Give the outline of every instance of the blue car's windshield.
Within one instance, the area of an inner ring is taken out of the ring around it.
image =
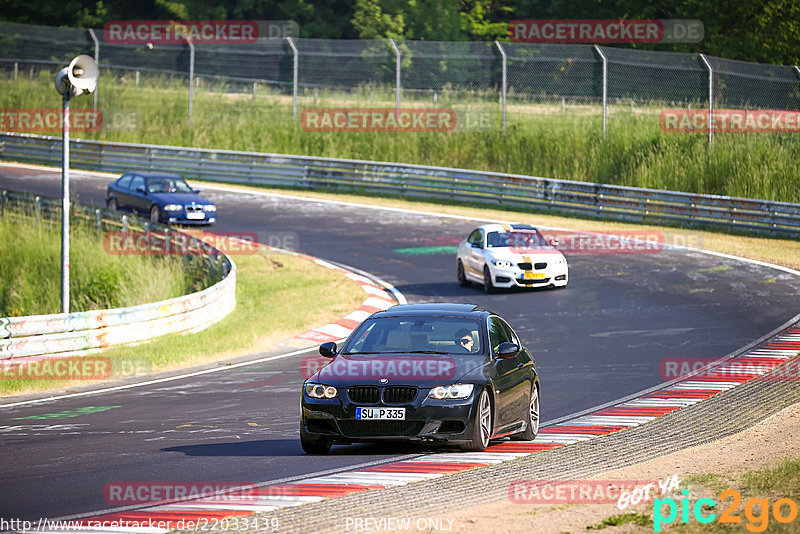
[[[482,352],[478,321],[473,319],[448,317],[382,317],[368,320],[361,324],[348,344],[343,347],[343,353],[350,354],[378,353],[383,354],[407,354],[411,353],[430,354],[476,354]]]
[[[171,192],[182,193],[193,193],[193,191],[189,185],[181,178],[167,177],[152,177],[147,179],[148,193],[167,193]]]

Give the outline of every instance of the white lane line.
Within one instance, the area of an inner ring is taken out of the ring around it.
[[[671,389],[686,389],[690,390],[701,389],[727,390],[742,384],[739,382],[724,382],[695,380],[691,380],[686,382],[673,385]]]
[[[704,399],[669,399],[647,398],[642,399],[634,399],[618,405],[621,407],[656,407],[667,406],[684,407],[692,405]]]
[[[571,444],[592,439],[598,435],[578,434],[567,434],[555,433],[553,434],[539,434],[534,441],[534,443],[554,443]]]
[[[143,509],[147,511],[160,511],[197,510],[201,509],[206,510],[221,510],[242,511],[265,512],[274,511],[281,506],[260,505],[254,504],[237,504],[233,503],[227,504],[196,504],[186,503],[182,505],[166,505]]]
[[[506,461],[512,460],[520,456],[525,456],[529,453],[496,453],[492,452],[488,453],[447,453],[435,454],[410,460],[416,462],[446,462],[450,461],[464,463],[478,463],[493,464],[502,463]]]
[[[753,357],[774,358],[789,359],[793,357],[797,356],[799,351],[788,350],[784,349],[758,349],[756,350],[742,355],[742,357]]]
[[[348,476],[344,475],[335,475],[323,477],[304,479],[302,483],[327,484],[346,484],[369,485],[373,486],[378,485],[386,487],[391,486],[408,484],[409,480],[394,478],[372,476],[368,477],[362,476]]]
[[[586,425],[598,425],[621,426],[634,426],[645,423],[658,417],[652,416],[590,416],[592,415],[582,417],[570,422],[571,425],[575,424]]]

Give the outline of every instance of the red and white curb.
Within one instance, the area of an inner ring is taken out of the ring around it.
[[[379,286],[374,280],[320,259],[297,252],[296,256],[304,258],[315,263],[320,266],[340,272],[347,278],[358,283],[367,296],[363,303],[355,310],[342,318],[325,325],[302,333],[282,343],[283,345],[297,347],[307,347],[326,342],[341,340],[349,336],[356,327],[372,313],[385,310],[398,303],[403,304],[405,300],[401,293]]]
[[[381,489],[444,476],[451,473],[487,466],[628,429],[701,401],[754,379],[783,379],[761,377],[800,354],[800,323],[796,323],[758,347],[720,363],[700,376],[686,378],[640,396],[577,418],[542,428],[536,439],[530,442],[506,441],[491,446],[483,453],[442,453],[321,476],[312,477],[289,483],[245,489],[207,498],[176,502],[127,511],[106,514],[79,520],[83,526],[66,531],[124,532],[129,530],[91,525],[139,525],[147,527],[149,532],[165,532],[185,525],[190,521],[218,522],[226,518],[243,520],[253,514],[368,491]],[[336,336],[341,331],[327,329],[314,331],[321,335]],[[365,278],[364,284],[376,289],[375,284]],[[786,379],[800,379],[797,375]]]

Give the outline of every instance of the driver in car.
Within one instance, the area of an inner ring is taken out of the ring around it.
[[[474,345],[474,340],[470,331],[466,329],[460,329],[455,333],[454,338],[455,343],[457,348],[464,352],[472,353]]]

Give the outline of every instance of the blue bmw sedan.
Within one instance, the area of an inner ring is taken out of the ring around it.
[[[106,206],[110,210],[128,211],[149,218],[154,222],[196,225],[206,225],[214,223],[217,217],[216,208],[213,202],[201,196],[186,183],[183,178],[177,175],[158,172],[128,172],[107,186]]]

